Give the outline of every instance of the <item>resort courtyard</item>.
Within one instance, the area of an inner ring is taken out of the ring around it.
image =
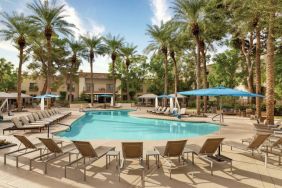
[[[275,188],[282,187],[282,0],[106,0],[0,0],[0,188],[59,188],[64,187],[71,188],[92,187],[103,188],[160,187],[179,188],[183,187],[208,188]]]
[[[158,169],[152,156],[150,159],[150,168],[145,167],[145,177],[144,186],[147,187],[282,187],[282,170],[278,163],[277,157],[270,158],[267,167],[264,166],[264,155],[256,153],[254,157],[250,154],[237,149],[230,150],[230,147],[224,146],[221,154],[233,159],[233,173],[231,173],[229,164],[215,164],[213,177],[210,173],[210,167],[208,163],[196,157],[194,166],[192,165],[190,153],[187,166],[172,171],[172,179],[169,178],[168,170],[163,166],[164,160],[160,159],[161,165]],[[64,178],[64,166],[68,161],[68,157],[66,156],[52,163],[48,167],[48,174],[43,174],[44,165],[39,161],[34,161],[32,171],[29,171],[29,159],[38,154],[33,153],[19,158],[19,167],[15,168],[15,158],[7,158],[7,165],[1,164],[1,176],[0,183],[1,187],[136,187],[141,187],[142,185],[140,169],[135,169],[134,164],[130,164],[130,169],[121,170],[121,180],[119,182],[115,165],[115,159],[112,160],[108,169],[106,169],[106,164],[105,157],[100,159],[87,168],[87,180],[83,181],[83,170],[68,169],[67,178]],[[240,142],[242,139],[252,137],[255,133],[253,125],[254,121],[247,118],[232,116],[225,116],[224,125],[220,125],[220,130],[205,136],[193,138],[188,138],[187,144],[196,144],[201,145],[206,138],[215,137],[223,137],[227,140],[235,140]],[[16,131],[12,133],[6,133],[0,139],[4,138],[14,143],[20,144],[12,135],[15,134],[21,134],[27,136],[33,143],[39,143],[38,137],[46,137],[46,130],[41,133]],[[129,140],[92,140],[93,147],[102,146],[115,146],[117,151],[121,151],[121,142]],[[152,150],[154,146],[165,145],[168,140],[146,140],[144,143],[144,153],[149,150]],[[154,118],[164,118],[159,116],[153,115],[147,113],[148,108],[141,108],[141,110],[129,112],[130,116]],[[71,116],[60,123],[70,124],[85,113],[76,109],[65,109],[72,112]],[[202,118],[184,117],[180,121],[200,121],[213,122],[210,117]],[[51,132],[66,129],[65,126],[56,125],[51,127]],[[12,146],[12,148],[1,150],[1,161],[3,161],[3,154],[17,148]],[[9,123],[1,124],[1,129],[9,126]],[[176,120],[175,118],[167,117],[166,119]],[[67,143],[71,142],[67,139],[63,139]],[[56,136],[53,136],[54,139],[60,139]],[[35,111],[31,109],[30,112]],[[129,162],[135,163],[136,161]]]

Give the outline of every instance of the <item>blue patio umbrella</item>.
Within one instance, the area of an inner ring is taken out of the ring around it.
[[[222,86],[217,87],[204,89],[201,89],[189,91],[178,92],[178,93],[183,95],[200,96],[219,96],[217,97],[223,96],[242,97],[263,97],[265,96],[261,95],[244,91],[239,90],[230,88],[226,88]],[[220,122],[223,121],[223,115],[221,112],[220,117]],[[220,100],[220,111],[222,108],[222,103]],[[218,154],[220,157],[220,147],[219,145]],[[215,117],[219,115],[214,116]]]
[[[56,98],[61,97],[59,95],[51,94],[43,94],[45,95],[41,95],[33,97],[33,98],[37,99],[48,98]]]
[[[263,95],[252,93],[235,89],[223,87],[224,86],[220,86],[218,87],[203,89],[201,89],[188,91],[178,92],[178,93],[183,95],[198,96],[213,96],[217,97],[224,96],[241,97],[264,97]],[[220,111],[222,107],[222,104],[220,101]],[[223,115],[221,118],[222,118],[223,121]]]
[[[111,98],[113,96],[109,94],[101,94],[99,95],[98,96],[98,97],[102,97]]]
[[[173,98],[173,96],[165,95],[162,95],[158,96],[158,98]]]
[[[244,91],[239,90],[230,88],[226,88],[222,86],[217,87],[204,89],[201,89],[188,91],[178,92],[178,93],[183,95],[200,96],[225,96],[242,97],[263,97],[265,96],[261,95]]]

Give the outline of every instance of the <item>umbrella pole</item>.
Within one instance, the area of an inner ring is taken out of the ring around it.
[[[220,123],[224,122],[224,118],[223,120],[224,116],[223,118],[222,104],[222,97],[220,97]]]
[[[47,130],[47,137],[49,138],[50,131],[50,127],[48,123]]]

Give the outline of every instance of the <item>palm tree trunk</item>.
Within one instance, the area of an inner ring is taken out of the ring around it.
[[[200,63],[200,43],[199,36],[197,35],[195,36],[197,49],[196,64],[196,79],[197,89],[200,89],[200,80],[201,72],[200,68],[201,70]],[[196,105],[197,111],[197,115],[200,115],[200,107],[201,105],[200,96],[197,96],[196,99]]]
[[[203,66],[203,88],[207,88],[208,87],[207,78],[207,73],[206,60],[205,45],[204,41],[202,40],[200,41],[201,47],[202,62]],[[207,110],[207,96],[204,96],[204,111],[206,114]]]
[[[251,59],[251,55],[250,55],[251,53],[253,41],[252,32],[251,33],[250,42],[250,46],[248,50],[249,51],[246,51],[245,40],[245,38],[242,39],[241,46],[241,51],[242,51],[245,58],[245,59],[247,66],[247,70],[248,74],[247,79],[248,91],[252,93],[254,92],[253,83],[253,63]]]
[[[93,59],[90,55],[90,63],[91,77],[90,75],[91,79],[91,104],[92,108],[93,106],[94,98],[93,100],[94,95],[93,97],[94,91],[94,85],[93,70]]]
[[[168,66],[168,62],[167,53],[164,53],[164,72],[165,70],[164,77],[164,95],[167,95],[168,93],[168,74],[167,76],[168,72],[167,67]],[[168,99],[164,98],[164,106],[168,105],[167,104],[167,100]]]
[[[21,92],[22,76],[22,72],[23,56],[23,47],[20,47],[20,58],[18,72],[18,76],[17,91],[18,92],[17,95],[17,101],[18,111],[22,111],[22,103]]]
[[[269,16],[268,25],[268,30],[267,47],[266,66],[266,111],[267,117],[266,117],[268,124],[274,124],[274,83],[275,85],[274,80],[274,21],[275,13],[273,12],[271,12]],[[272,0],[271,3],[273,4]]]
[[[126,78],[126,88],[127,100],[130,100],[129,89],[129,68],[127,65],[126,68],[127,72],[126,75],[127,73]]]
[[[171,55],[172,60],[173,58],[174,66],[174,73],[175,77],[174,82],[174,86],[175,100],[175,104],[176,106],[177,98],[178,84],[178,75],[177,62],[174,55],[175,54]]]
[[[48,40],[47,38],[47,43],[48,57],[47,72],[47,92],[50,93],[51,93],[51,78],[52,80],[51,76],[52,78],[51,71],[52,66],[51,51],[51,36]],[[50,108],[51,106],[51,101],[49,97],[47,100],[47,107]]]
[[[113,106],[115,106],[116,91],[116,85],[115,70],[115,60],[112,60],[112,71],[113,85]]]
[[[41,91],[41,95],[44,95],[46,93],[47,89],[47,77],[44,82],[44,83],[43,87]]]
[[[69,82],[69,96],[68,94],[69,98],[68,96],[69,108],[71,106],[72,98],[72,74],[70,71]]]
[[[255,72],[256,70],[256,94],[260,94],[261,92],[261,78],[260,55],[260,28],[258,25],[256,28],[256,56],[255,60],[256,66]],[[256,97],[256,114],[259,119],[261,116],[261,110],[260,105],[261,107],[261,102],[260,97]]]

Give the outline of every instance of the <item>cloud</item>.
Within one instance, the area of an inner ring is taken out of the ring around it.
[[[0,44],[0,49],[12,52],[17,52],[19,51],[15,48],[17,47],[14,47],[12,43],[10,42],[12,41],[1,41]]]
[[[172,17],[169,11],[168,3],[167,0],[149,0],[151,1],[150,5],[153,12],[153,17],[151,19],[152,24],[156,25],[160,25],[160,24],[162,21],[165,22],[169,21],[171,18]]]
[[[98,73],[108,73],[109,65],[111,61],[110,57],[106,55],[107,56],[100,56],[96,57],[94,62],[93,65],[93,72]],[[81,65],[80,70],[83,70],[85,72],[90,72],[90,66],[88,62],[87,61],[83,61],[83,64]]]
[[[68,3],[67,0],[58,0],[58,4],[64,4],[65,6],[65,12],[64,14],[68,17],[64,18],[67,19],[65,20],[76,25],[77,29],[74,29],[74,34],[76,38],[83,34],[89,33],[95,35],[100,35],[105,32],[106,29],[104,25],[98,23],[90,18],[83,17],[77,12],[75,8]],[[0,0],[0,10],[3,10],[3,7],[10,7],[10,10],[7,10],[8,14],[9,13],[13,10],[20,13],[24,11],[25,15],[29,15],[30,11],[27,10],[27,8],[26,4],[32,2],[32,0],[25,0],[9,1],[11,0],[2,1]],[[17,62],[18,52],[16,48],[14,47],[10,41],[0,41],[0,57],[5,57],[13,62]],[[108,68],[108,64],[104,62],[106,61],[106,59],[98,57],[97,59],[97,63],[98,64],[93,67],[97,66],[97,71],[103,72],[107,72]],[[83,65],[82,69],[89,71],[88,66],[84,65]],[[0,29],[4,27],[0,25]]]
[[[81,19],[81,17],[77,12],[74,7],[70,6],[66,1],[67,0],[61,0],[62,4],[65,4],[65,15],[67,15],[68,16],[64,19],[67,21],[76,25],[76,29],[74,29],[74,34],[77,39],[80,35],[82,35],[88,33],[90,33],[96,35],[100,35],[105,31],[105,27],[103,25],[99,24],[92,20],[87,18]]]

